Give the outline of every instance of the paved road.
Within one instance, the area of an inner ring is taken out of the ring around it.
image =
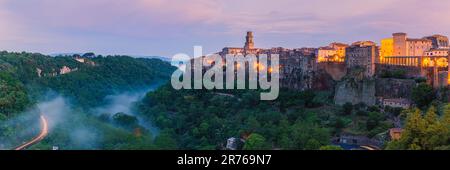
[[[41,131],[39,135],[35,137],[31,140],[25,143],[20,146],[17,147],[13,150],[21,150],[25,149],[30,146],[37,143],[45,138],[48,134],[48,123],[46,117],[41,114],[40,118],[41,122]]]
[[[362,148],[368,150],[381,150],[379,148],[372,146],[359,146]]]

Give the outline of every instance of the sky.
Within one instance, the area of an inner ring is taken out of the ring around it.
[[[170,57],[178,53],[193,54],[193,46],[202,45],[205,54],[220,51],[224,46],[240,47],[244,45],[246,31],[254,31],[256,47],[264,48],[277,47],[295,48],[324,46],[332,42],[340,42],[349,43],[360,40],[371,40],[377,42],[395,32],[406,32],[411,37],[421,37],[434,34],[450,35],[450,0],[338,0],[213,0],[0,0],[0,50],[36,52],[47,54],[92,52],[105,55],[161,56]]]

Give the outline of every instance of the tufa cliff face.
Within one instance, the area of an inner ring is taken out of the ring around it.
[[[372,79],[365,79],[363,80],[345,80],[338,83],[337,83],[336,87],[335,100],[335,104],[340,105],[347,103],[357,104],[362,102],[368,105],[374,105],[376,104],[375,89],[375,81]]]
[[[363,76],[356,71],[352,71],[349,75],[345,76],[342,81],[338,82],[336,86],[335,100],[335,104],[342,105],[348,102],[353,104],[357,104],[362,102],[368,105],[375,105],[378,98],[382,98],[386,99],[391,98],[400,98],[411,99],[411,91],[416,85],[415,80],[411,79],[405,79],[383,78],[368,78]]]
[[[335,83],[332,77],[323,69],[318,68],[317,63],[314,56],[314,53],[309,52],[306,50],[300,50],[287,53],[280,53],[280,63],[281,67],[280,78],[280,87],[284,88],[303,91],[311,89],[316,90],[333,90]]]
[[[411,79],[404,79],[384,78],[377,78],[375,83],[376,89],[376,95],[377,97],[388,98],[403,98],[410,99],[411,97],[411,93],[412,89],[416,86],[416,84],[415,80]]]
[[[285,69],[284,71],[285,73],[280,80],[280,84],[282,88],[284,88],[303,91],[303,90],[307,90],[311,89],[316,90],[334,90],[335,82],[329,74],[322,70],[318,70],[314,71],[310,70],[303,70],[300,68],[295,68],[291,69]]]
[[[345,63],[326,62],[325,62],[324,62],[316,64],[318,65],[318,70],[323,70],[332,77],[333,80],[338,81],[342,79],[347,73],[347,70],[345,64]]]
[[[375,79],[371,78],[364,77],[364,72],[363,68],[358,70],[354,70],[346,76],[341,81],[336,84],[335,93],[335,104],[340,105],[347,103],[357,104],[362,102],[368,105],[376,105],[376,99],[375,95],[376,91],[375,85],[376,87]]]

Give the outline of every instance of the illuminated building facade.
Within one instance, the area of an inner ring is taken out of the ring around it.
[[[316,50],[315,55],[316,53],[317,62],[328,62],[336,58],[337,58],[336,50],[330,47],[320,47]]]
[[[329,46],[323,47],[318,48],[315,53],[316,54],[317,62],[339,62],[341,63],[345,61],[346,52],[346,48],[349,46],[347,44],[334,42],[333,44],[332,42]]]
[[[375,71],[375,64],[378,60],[379,52],[378,48],[374,42],[368,41],[360,41],[354,43],[350,46],[346,48],[346,56],[345,63],[347,67],[347,68],[351,69],[359,67],[360,68],[364,68],[365,70],[365,76],[367,77],[371,77],[374,75]]]
[[[347,49],[348,45],[343,43],[338,43],[334,42],[336,43],[330,43],[332,44],[328,45],[336,51],[337,61],[338,62],[343,62],[345,61],[346,51],[346,47]]]
[[[393,38],[386,38],[381,40],[380,53],[380,61],[381,63],[385,63],[385,57],[392,56],[394,55],[394,42]]]
[[[448,64],[449,48],[448,37],[440,35],[435,35],[417,39],[413,38],[408,38],[406,33],[394,33],[392,38],[383,39],[381,42],[380,53],[380,64],[408,67],[418,67],[421,71],[421,76],[427,77],[426,72],[432,72],[431,84],[436,88],[443,85],[440,83],[439,78],[443,71],[448,71]],[[446,83],[450,82],[449,79]]]
[[[437,49],[450,49],[449,46],[449,41],[448,37],[441,35],[432,35],[434,36],[429,36],[424,38],[432,41],[432,48]]]

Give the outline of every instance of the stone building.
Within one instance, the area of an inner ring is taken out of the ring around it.
[[[446,43],[440,40],[443,37],[433,36],[426,38],[408,38],[406,33],[393,33],[393,38],[388,38],[381,40],[380,53],[380,63],[392,65],[416,66],[420,65],[420,60],[419,58],[425,55],[425,53],[433,49],[433,43],[432,39],[436,39],[436,46],[443,45]]]
[[[227,54],[238,55],[244,55],[244,50],[243,48],[235,47],[227,47],[223,48],[222,52],[219,53],[225,55]]]
[[[317,60],[317,62],[321,63],[322,62],[344,62],[345,60],[345,53],[346,49],[348,46],[347,44],[334,42],[325,47],[321,47],[317,49],[315,53]]]
[[[334,42],[329,45],[330,47],[336,50],[336,54],[338,58],[339,63],[340,62],[344,62],[346,53],[346,49],[349,45],[342,43]]]
[[[393,128],[389,129],[389,136],[391,140],[400,140],[403,132],[404,130],[400,128]]]
[[[256,48],[255,49],[253,33],[254,32],[248,31],[246,37],[246,39],[244,47],[227,47],[223,48],[221,52],[219,52],[219,55],[224,56],[227,54],[238,55],[257,54],[259,54],[260,53],[262,49]]]
[[[385,63],[385,57],[393,56],[394,52],[394,42],[393,38],[386,38],[381,40],[380,53],[379,51],[380,57],[380,61],[381,63]]]
[[[72,72],[73,70],[70,68],[66,66],[64,66],[60,69],[60,73],[58,74],[62,74],[60,75],[65,74]]]
[[[426,56],[439,55],[444,55],[449,48],[448,37],[440,35],[435,35],[422,38],[419,39],[415,38],[407,38],[407,33],[394,33],[392,38],[386,38],[381,41],[380,54],[380,59],[381,63],[397,65],[420,66],[422,61],[422,57]]]
[[[431,57],[436,56],[445,57],[449,55],[449,50],[447,49],[439,48],[437,49],[432,49],[428,51],[425,52],[424,56]]]
[[[449,44],[447,36],[435,35],[422,38],[408,38],[406,33],[394,33],[392,38],[384,39],[382,41],[380,49],[380,60],[382,65],[396,66],[400,67],[404,70],[408,70],[411,68],[418,68],[420,71],[412,77],[426,77],[429,84],[436,88],[446,86],[450,80],[446,81],[440,78],[441,73],[446,72],[448,73],[448,69]]]
[[[432,41],[428,39],[424,38],[418,39],[411,38],[407,38],[407,34],[405,33],[394,33],[393,36],[393,45],[394,49],[393,52],[393,56],[422,56],[424,53],[432,48]]]
[[[365,76],[367,77],[371,77],[374,75],[375,71],[375,64],[378,60],[379,52],[378,48],[374,42],[368,41],[360,41],[354,43],[350,46],[346,48],[346,57],[345,62],[347,66],[347,68],[352,69],[357,68],[361,68],[365,69]]]
[[[255,48],[254,41],[253,32],[249,31],[248,30],[246,37],[246,39],[245,44],[243,48],[239,47],[226,47],[220,52],[219,53],[220,55],[225,56],[226,54],[239,55],[255,54],[259,54],[262,50],[263,49]]]
[[[432,41],[432,48],[437,49],[449,49],[449,41],[448,37],[441,35],[436,35],[438,34],[432,36],[428,36],[424,38]]]
[[[328,62],[334,59],[336,55],[336,51],[335,49],[328,46],[326,47],[320,47],[316,50],[315,54],[317,59],[317,62]]]
[[[398,98],[396,99],[383,99],[383,103],[382,103],[384,107],[388,106],[390,107],[397,108],[401,108],[406,109],[410,108],[411,104],[411,102],[407,99],[402,98]]]
[[[245,50],[250,50],[254,49],[254,43],[253,36],[253,32],[249,31],[247,33],[245,46],[244,47]]]
[[[407,39],[407,45],[406,56],[420,56],[424,55],[425,52],[430,50],[432,47],[432,43],[430,40],[426,39]]]

